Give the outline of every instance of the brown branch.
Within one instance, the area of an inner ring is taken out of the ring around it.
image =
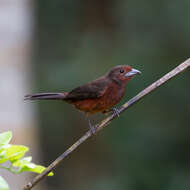
[[[190,58],[184,62],[155,82],[143,90],[138,94],[120,107],[119,112],[120,113],[124,112],[124,111],[144,97],[149,94],[156,89],[180,73],[186,69],[190,66]],[[22,189],[25,190],[29,190],[31,189],[44,178],[48,175],[49,171],[50,172],[58,166],[64,159],[67,156],[75,150],[76,148],[90,137],[92,136],[91,132],[89,131],[87,131],[84,135],[61,155],[44,170],[44,172],[38,175]],[[112,115],[108,117],[95,126],[96,127],[96,131],[98,132],[110,123],[113,119],[117,118],[117,116]]]

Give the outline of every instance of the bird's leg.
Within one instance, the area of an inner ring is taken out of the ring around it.
[[[96,126],[92,125],[89,117],[89,114],[85,114],[86,117],[88,121],[88,123],[90,130],[91,134],[94,134],[95,136],[96,130]]]
[[[120,115],[119,116],[120,113],[119,109],[116,108],[112,108],[112,111],[113,115],[119,117]]]
[[[91,134],[95,134],[96,133],[96,129],[95,128],[91,123],[90,119],[88,117],[88,122]]]

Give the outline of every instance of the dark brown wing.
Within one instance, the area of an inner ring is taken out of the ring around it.
[[[65,100],[77,101],[78,100],[91,99],[101,97],[104,93],[106,91],[108,82],[107,79],[103,78],[100,78],[98,79],[83,85],[74,89],[70,92],[68,94],[65,98]]]

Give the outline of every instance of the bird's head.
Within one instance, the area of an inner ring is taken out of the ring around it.
[[[118,65],[120,66],[113,67],[108,73],[108,77],[113,80],[117,82],[121,82],[123,81],[127,82],[129,80],[134,76],[138,74],[142,74],[141,73],[140,71],[135,69],[130,66],[126,65]]]

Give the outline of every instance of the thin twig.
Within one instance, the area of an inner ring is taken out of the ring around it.
[[[138,94],[120,107],[119,112],[120,113],[124,112],[124,111],[144,97],[149,94],[156,89],[183,71],[189,67],[190,67],[190,58],[184,62],[155,82],[143,90]],[[53,162],[44,170],[44,172],[38,175],[22,189],[25,190],[29,190],[31,189],[44,178],[47,176],[49,172],[50,172],[58,166],[64,159],[67,156],[75,150],[76,148],[90,137],[92,136],[91,132],[89,131],[87,131],[84,135],[69,148]],[[117,118],[117,116],[116,116],[112,114],[112,115],[108,117],[96,125],[96,132],[98,132],[110,123],[113,119]]]

